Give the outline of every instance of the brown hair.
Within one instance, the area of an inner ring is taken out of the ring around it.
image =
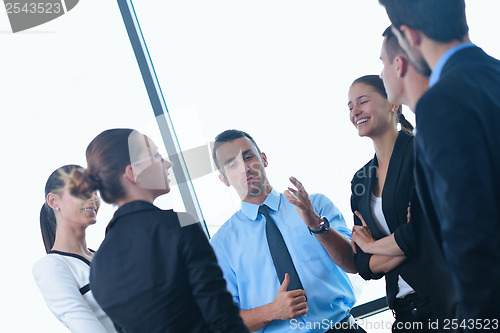
[[[413,135],[414,126],[408,121],[402,113],[402,107],[401,104],[396,112],[397,117],[397,121],[401,124],[402,131],[403,130],[408,134]]]
[[[387,27],[381,36],[385,37],[384,44],[384,48],[387,54],[389,60],[391,64],[392,64],[396,56],[402,55],[406,58],[408,58],[406,51],[401,47],[397,39],[392,30],[392,26]]]
[[[385,87],[381,78],[377,75],[365,75],[353,81],[351,88],[355,84],[362,83],[370,86],[376,90],[380,95],[387,99],[387,93]],[[396,116],[397,122],[401,124],[401,128],[408,134],[413,135],[413,130],[414,128],[410,122],[406,120],[406,119],[402,113],[402,107],[400,104],[396,112]]]
[[[85,171],[78,171],[74,172],[69,188],[72,195],[82,198],[88,199],[94,191],[98,190],[103,200],[108,203],[114,203],[125,196],[125,192],[121,184],[121,178],[126,166],[131,164],[129,149],[129,135],[136,130],[130,129],[111,129],[103,132],[93,139],[86,150],[87,168]]]

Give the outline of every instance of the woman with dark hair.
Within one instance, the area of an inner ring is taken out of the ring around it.
[[[355,256],[355,263],[359,273],[366,280],[380,278],[385,275],[388,306],[394,311],[396,320],[393,325],[393,332],[408,331],[428,331],[429,319],[433,318],[429,300],[424,296],[425,286],[416,258],[411,255],[415,248],[415,240],[411,223],[419,223],[412,220],[408,213],[414,191],[413,168],[414,161],[412,127],[401,114],[401,106],[389,103],[382,80],[377,75],[368,75],[356,79],[351,85],[348,95],[348,104],[351,122],[357,129],[359,136],[371,138],[375,148],[375,157],[355,174],[351,183],[351,205],[355,223],[351,239]],[[401,124],[402,130],[398,132],[397,123]]]
[[[127,333],[182,332],[248,332],[239,315],[239,311],[225,287],[225,282],[212,249],[199,223],[186,213],[177,213],[171,210],[162,210],[152,204],[156,198],[170,191],[168,172],[171,164],[160,156],[157,147],[150,138],[132,129],[111,129],[101,133],[90,143],[86,152],[88,169],[74,173],[71,188],[73,194],[86,199],[97,189],[103,201],[119,206],[106,230],[106,235],[92,262],[90,281],[97,301],[116,324]]]
[[[99,207],[99,201],[95,193],[90,193],[88,200],[82,200],[73,196],[69,193],[67,184],[74,170],[84,170],[78,165],[66,165],[54,171],[47,181],[45,188],[45,201],[40,213],[40,224],[43,240],[47,255],[36,263],[33,268],[33,273],[37,284],[49,308],[59,320],[73,332],[82,333],[94,332],[99,333],[116,332],[112,322],[95,300],[89,286],[90,263],[93,257],[93,251],[86,247],[85,231],[88,226],[96,223],[96,217]]]

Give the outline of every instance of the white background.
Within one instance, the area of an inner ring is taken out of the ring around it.
[[[293,175],[299,178],[310,192],[323,192],[339,206],[348,224],[352,225],[349,203],[350,183],[353,174],[373,156],[373,148],[369,139],[360,139],[348,120],[347,91],[351,82],[360,75],[381,73],[379,54],[383,31],[389,24],[384,9],[374,0],[339,2],[322,0],[302,1],[293,0],[243,1],[167,1],[135,0],[135,6],[182,148],[186,149],[205,144],[226,128],[237,128],[249,132],[269,158],[268,175],[274,187],[282,192],[288,185],[288,177]],[[47,309],[31,275],[31,265],[45,254],[39,228],[39,211],[44,201],[44,185],[49,174],[61,165],[75,163],[85,166],[85,149],[90,140],[103,130],[116,127],[137,128],[152,136],[159,144],[158,133],[146,92],[116,2],[111,1],[83,0],[69,13],[51,22],[24,32],[13,34],[4,10],[0,14],[0,72],[1,212],[0,250],[3,256],[0,278],[1,291],[0,332],[67,332]],[[499,59],[500,45],[498,41],[500,3],[496,0],[469,0],[467,11],[471,40]],[[239,207],[238,198],[218,181],[216,172],[194,181],[211,234]],[[96,225],[87,230],[88,247],[97,249],[104,236],[104,229],[113,212],[113,207],[103,205]],[[384,295],[384,281],[363,283],[353,279],[361,302]],[[175,188],[173,193],[157,201],[159,207],[183,210]],[[390,314],[382,319],[390,322]]]

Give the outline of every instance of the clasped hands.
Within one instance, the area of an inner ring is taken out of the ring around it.
[[[361,226],[357,225],[353,226],[351,238],[351,245],[354,253],[357,253],[357,249],[356,244],[360,247],[363,252],[373,254],[371,251],[371,246],[375,243],[375,239],[373,238],[371,233],[367,225],[359,211],[355,211],[355,215],[359,218],[362,224]]]
[[[373,237],[363,217],[359,211],[355,211],[355,215],[359,218],[362,224],[361,226],[355,225],[352,230],[351,241],[351,245],[354,253],[357,253],[356,244],[364,252],[368,254],[378,254],[392,256],[402,256],[404,254],[396,242],[394,233],[386,237],[376,240]],[[407,223],[409,223],[411,219],[411,212],[410,214],[411,203],[409,203],[407,210]]]

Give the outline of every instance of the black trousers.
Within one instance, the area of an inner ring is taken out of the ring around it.
[[[393,312],[395,319],[396,319],[392,326],[392,332],[433,332],[431,323],[435,320],[432,311],[429,301],[420,297],[415,292],[395,301]]]
[[[326,332],[324,333],[366,333],[366,332],[363,328],[359,327],[353,317],[349,313],[349,315],[339,322],[332,328]]]

